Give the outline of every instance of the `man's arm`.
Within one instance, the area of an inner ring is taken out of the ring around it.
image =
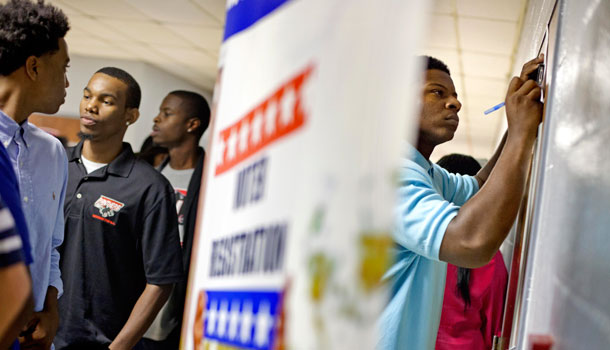
[[[493,155],[485,165],[475,176],[478,183],[480,189],[488,178],[498,159],[502,151],[506,141],[508,130],[504,133],[503,138],[502,138]],[[520,77],[523,81],[527,81],[527,75],[534,71],[543,60],[543,56],[540,56],[526,63],[523,67],[521,72]]]
[[[506,100],[506,110],[508,121],[508,129],[504,146],[493,168],[480,191],[461,207],[458,213],[448,225],[442,242],[439,255],[440,259],[458,266],[476,268],[489,262],[508,233],[517,214],[525,185],[526,177],[530,162],[538,125],[542,115],[542,105],[539,100],[541,91],[534,81],[530,80],[525,81],[523,78],[513,77],[509,87]],[[527,63],[526,66],[536,65],[543,61],[540,57]]]
[[[162,307],[168,299],[172,289],[173,284],[159,285],[147,284],[143,292],[137,301],[130,315],[128,320],[109,347],[111,349],[132,349],[142,337],[149,327]]]
[[[42,311],[33,313],[28,323],[24,326],[24,332],[31,328],[34,331],[19,338],[22,348],[26,348],[30,346],[36,347],[41,346],[45,349],[50,349],[52,343],[59,326],[59,317],[57,301],[58,297],[58,292],[56,288],[52,286],[48,286],[44,304]]]
[[[34,306],[32,295],[30,277],[27,268],[21,261],[20,263],[0,268],[0,287],[0,300],[2,312],[0,312],[0,349],[7,349],[17,338],[20,331],[29,318]]]
[[[485,165],[484,167],[480,169],[478,173],[475,176],[480,189],[487,180],[496,163],[500,156],[506,142],[507,135],[508,131],[506,131],[501,141],[497,147],[493,155]]]

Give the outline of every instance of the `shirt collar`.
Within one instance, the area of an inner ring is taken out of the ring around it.
[[[21,127],[11,118],[0,109],[0,140],[6,148],[8,142],[10,142],[15,136]]]
[[[406,153],[410,160],[414,161],[414,162],[420,166],[429,173],[433,167],[432,168],[432,163],[423,156],[414,146],[409,143],[405,143]]]
[[[135,163],[136,158],[129,143],[123,142],[123,148],[121,152],[114,160],[109,163],[107,167],[105,172],[115,175],[123,177],[128,177]],[[83,145],[83,140],[76,145],[76,146],[69,149],[68,152],[68,161],[70,162],[77,161],[81,158],[81,154]]]

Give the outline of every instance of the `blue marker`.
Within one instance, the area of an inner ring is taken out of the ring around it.
[[[492,107],[485,111],[484,112],[485,115],[489,114],[501,108],[505,105],[505,102],[502,102]]]

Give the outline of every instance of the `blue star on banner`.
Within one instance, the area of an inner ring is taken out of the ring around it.
[[[279,304],[281,295],[281,291],[206,291],[206,307],[204,329],[205,338],[212,339],[225,344],[245,349],[268,350],[272,349],[275,338],[275,330],[279,309]]]

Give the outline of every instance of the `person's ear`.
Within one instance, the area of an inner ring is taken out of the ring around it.
[[[187,132],[192,133],[196,131],[200,126],[201,124],[201,120],[200,122],[199,118],[193,117],[194,118],[190,118],[187,123]]]
[[[136,122],[140,115],[139,110],[138,108],[128,108],[125,115],[126,125],[130,125]]]
[[[40,61],[38,57],[34,56],[30,56],[26,59],[25,66],[26,74],[31,80],[36,81],[38,77],[38,73],[40,64]]]

